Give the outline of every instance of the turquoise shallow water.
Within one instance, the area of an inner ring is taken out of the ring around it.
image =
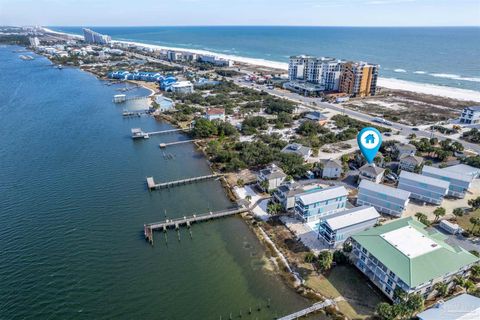
[[[189,144],[172,147],[167,151],[175,155],[175,160],[165,160],[158,146],[159,142],[186,139],[180,135],[157,136],[145,141],[132,141],[129,136],[132,126],[154,131],[172,127],[167,123],[159,123],[148,117],[122,119],[123,108],[110,102],[118,87],[105,85],[90,74],[72,68],[54,69],[48,60],[38,56],[32,61],[24,61],[18,58],[21,53],[12,52],[17,47],[0,47],[0,219],[0,319],[217,319],[242,312],[246,319],[268,319],[294,311],[309,304],[284,285],[280,278],[264,270],[263,248],[240,218],[233,217],[196,225],[192,228],[193,240],[185,229],[181,231],[179,242],[174,231],[167,233],[167,243],[162,233],[155,233],[155,246],[151,247],[143,240],[143,224],[164,219],[164,209],[170,218],[231,207],[219,182],[211,181],[159,192],[146,191],[145,176],[153,176],[159,181],[194,176],[210,172],[205,159]],[[246,317],[247,308],[267,304],[269,298],[272,306]],[[145,89],[129,91],[130,95],[148,94]]]
[[[480,27],[398,28],[379,27],[375,28],[343,27],[226,27],[91,27],[96,31],[111,35],[113,39],[124,40],[175,47],[207,50],[219,53],[284,62],[288,62],[288,57],[292,55],[305,54],[334,57],[353,60],[364,60],[381,65],[380,77],[383,77],[480,91]],[[58,26],[51,29],[71,33],[82,34],[82,27],[62,27]]]

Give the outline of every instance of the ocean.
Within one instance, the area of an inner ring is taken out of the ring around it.
[[[94,76],[75,68],[56,69],[46,58],[33,54],[36,60],[24,61],[20,59],[19,47],[0,46],[0,137],[0,319],[228,319],[230,312],[237,317],[241,311],[244,319],[270,319],[302,309],[311,303],[285,285],[279,276],[270,271],[263,246],[240,217],[229,217],[192,226],[192,238],[186,228],[178,232],[156,233],[153,248],[143,238],[143,224],[172,218],[232,207],[219,181],[211,181],[182,186],[168,190],[148,192],[144,178],[151,176],[160,181],[204,175],[210,172],[206,159],[190,144],[172,146],[164,151],[173,154],[174,160],[162,155],[159,143],[187,139],[183,134],[153,135],[150,140],[132,141],[129,129],[139,127],[151,131],[173,128],[168,124],[146,116],[128,119],[121,117],[124,109],[140,109],[142,103],[115,105],[111,99],[124,85],[108,86]],[[131,96],[147,95],[149,91],[141,88],[128,91]],[[249,307],[255,312],[248,316]]]
[[[406,28],[364,27],[237,27],[90,27],[95,31],[110,35],[113,39],[189,49],[200,49],[217,53],[286,63],[291,55],[305,54],[371,62],[381,65],[380,77],[471,90],[480,91],[480,27],[412,27]],[[56,26],[48,28],[56,31],[82,35],[82,27],[65,27]]]

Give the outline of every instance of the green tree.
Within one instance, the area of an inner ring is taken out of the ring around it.
[[[476,217],[471,217],[469,220],[469,221],[472,225],[471,230],[469,231],[473,232],[474,232],[474,231],[478,224],[479,226],[480,224],[480,218]]]
[[[456,208],[453,210],[453,214],[455,217],[459,217],[463,216],[464,212],[465,211],[461,208]]]
[[[409,318],[413,317],[414,314],[423,310],[424,306],[424,301],[423,297],[419,294],[412,294],[408,296],[406,301],[404,302],[405,306],[406,312],[405,312],[408,317]]]
[[[441,217],[445,216],[446,212],[445,208],[441,207],[439,207],[435,209],[433,213],[435,216],[435,221],[436,223],[439,219]]]
[[[217,135],[218,132],[215,123],[206,119],[201,118],[197,120],[196,119],[195,125],[192,131],[192,135],[196,138],[206,138],[211,137]]]
[[[268,191],[269,189],[269,184],[268,180],[262,180],[260,184],[260,186],[264,191]]]
[[[430,222],[429,222],[427,217],[424,213],[418,212],[415,215],[415,216],[417,219],[419,221],[424,224],[428,226],[430,225]]]
[[[274,202],[270,202],[267,207],[267,212],[270,214],[274,215],[280,213],[282,208],[281,205],[281,204]]]
[[[321,251],[318,257],[318,265],[319,267],[322,272],[326,271],[330,269],[333,261],[333,254],[329,251]]]
[[[304,261],[307,263],[311,263],[315,262],[316,258],[315,254],[311,252],[308,252],[305,256]]]
[[[441,282],[434,284],[434,289],[436,290],[438,298],[439,297],[444,297],[447,295],[448,291],[448,285],[445,283]]]
[[[475,210],[480,208],[480,196],[478,197],[477,198],[468,200],[468,205],[472,207],[472,210]]]
[[[476,264],[471,267],[471,275],[475,278],[480,278],[480,265]]]
[[[381,302],[383,303],[378,304],[376,308],[376,313],[379,318],[383,320],[393,320],[397,318],[397,313],[395,307],[385,302]]]

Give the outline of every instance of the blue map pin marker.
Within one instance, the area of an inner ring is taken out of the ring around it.
[[[362,129],[357,136],[357,142],[359,146],[360,150],[367,161],[370,165],[372,163],[381,145],[382,141],[382,137],[380,132],[376,129],[372,127],[367,127]]]

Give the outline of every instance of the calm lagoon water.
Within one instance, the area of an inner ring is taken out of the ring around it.
[[[116,86],[107,86],[93,76],[74,68],[55,69],[46,58],[38,56],[32,62],[18,59],[17,47],[3,46],[0,52],[0,319],[217,319],[241,312],[246,319],[268,319],[294,311],[310,304],[286,286],[279,277],[265,269],[263,247],[239,216],[196,225],[192,228],[193,240],[185,229],[180,232],[181,242],[173,231],[167,233],[167,241],[162,233],[155,233],[155,246],[151,247],[143,239],[143,224],[164,219],[164,210],[170,218],[228,208],[231,204],[217,180],[150,193],[146,190],[145,177],[152,176],[159,181],[195,176],[207,173],[209,169],[204,157],[188,144],[167,149],[176,159],[165,160],[158,146],[159,142],[186,139],[180,135],[156,136],[144,141],[133,141],[129,136],[132,126],[154,131],[172,127],[148,117],[122,119],[123,107],[112,103],[112,96],[118,92]],[[248,308],[266,304],[271,298],[271,307],[247,316]],[[128,95],[148,94],[145,89],[128,91]]]

